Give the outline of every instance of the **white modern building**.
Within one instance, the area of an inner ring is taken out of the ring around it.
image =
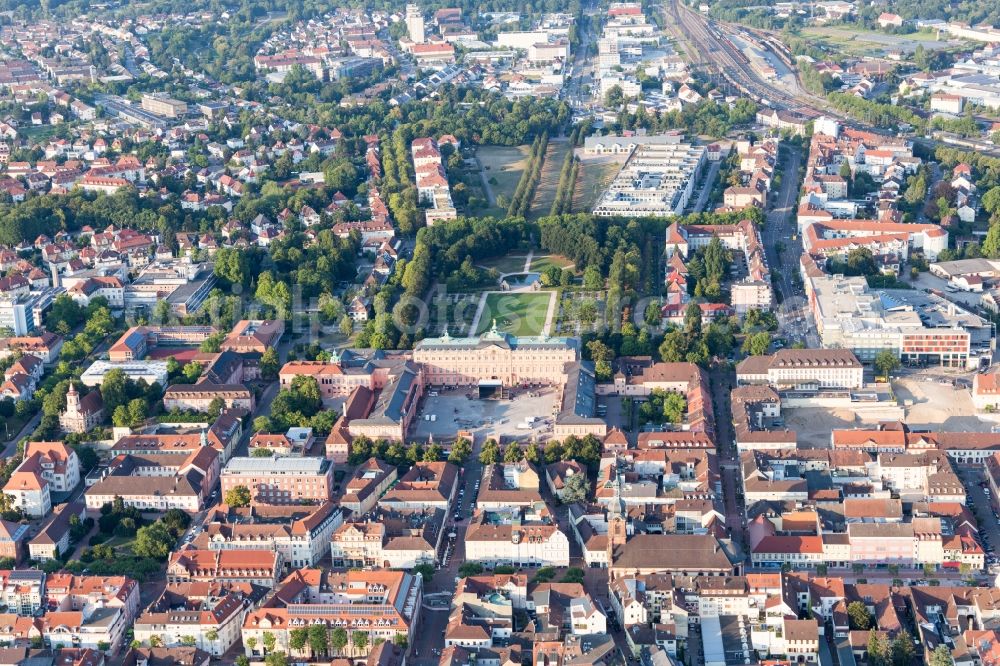
[[[167,360],[136,360],[124,362],[120,362],[97,360],[79,377],[83,384],[90,387],[99,386],[103,383],[105,375],[114,370],[119,370],[124,373],[125,377],[135,382],[144,381],[149,385],[157,383],[162,387],[166,387],[168,380]]]
[[[593,212],[596,216],[651,217],[673,216],[682,214],[689,201],[706,159],[706,147],[680,143],[679,135],[675,144],[649,144],[637,146],[611,184],[598,201]]]

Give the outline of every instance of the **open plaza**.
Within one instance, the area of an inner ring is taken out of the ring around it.
[[[456,432],[466,431],[473,434],[477,442],[492,438],[498,441],[529,441],[533,439],[544,441],[552,435],[553,411],[559,396],[559,389],[552,387],[529,389],[505,389],[502,397],[480,398],[477,390],[464,387],[427,392],[423,399],[419,416],[414,422],[411,438],[421,442],[432,438],[437,441],[454,439]]]

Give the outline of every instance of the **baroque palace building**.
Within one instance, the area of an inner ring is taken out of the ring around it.
[[[490,331],[477,337],[455,338],[446,335],[435,338],[424,338],[414,347],[413,360],[423,367],[427,384],[434,386],[480,386],[482,390],[522,385],[559,385],[565,382],[568,364],[579,360],[578,340],[574,338],[541,336],[533,337],[517,337],[499,332],[494,325]]]

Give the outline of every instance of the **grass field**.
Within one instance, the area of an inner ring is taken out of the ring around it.
[[[926,49],[943,49],[955,45],[946,40],[937,41],[931,31],[923,31],[907,35],[895,35],[872,30],[847,29],[833,26],[807,27],[802,32],[804,37],[814,44],[831,48],[846,54],[861,55],[872,55],[882,51],[898,50],[911,53],[919,43]]]
[[[555,266],[561,269],[571,266],[572,262],[567,258],[557,255],[549,255],[547,256],[537,256],[533,258],[530,268],[532,272],[542,272],[552,266]]]
[[[118,536],[114,536],[103,543],[115,549],[116,554],[124,556],[133,556],[132,548],[135,542],[135,536],[126,537]]]
[[[478,146],[477,151],[477,156],[483,167],[487,181],[494,180],[496,184],[490,183],[494,196],[503,195],[509,203],[512,197],[522,173],[526,167],[531,146],[526,144],[518,147],[494,146]]]
[[[495,257],[479,261],[478,265],[487,268],[494,268],[503,274],[510,273],[519,273],[523,271],[525,262],[527,255],[507,255],[500,257]]]
[[[19,128],[19,133],[24,135],[25,141],[30,144],[33,143],[43,143],[53,136],[54,136],[58,129],[57,126],[47,125],[41,126],[31,126]]]
[[[487,295],[487,301],[480,320],[477,333],[481,333],[490,329],[495,318],[499,330],[518,336],[537,336],[543,331],[552,291],[539,293],[491,293]]]
[[[529,217],[535,218],[548,215],[556,196],[560,174],[566,154],[570,148],[569,141],[550,141],[547,151],[540,178],[530,212]]]
[[[590,212],[603,192],[608,186],[621,168],[621,164],[614,161],[593,161],[583,160],[580,165],[578,179],[573,198],[573,212]]]

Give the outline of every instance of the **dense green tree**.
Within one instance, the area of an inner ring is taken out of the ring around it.
[[[852,601],[848,606],[847,610],[849,623],[852,630],[868,630],[872,625],[871,614],[863,601]]]
[[[329,640],[329,645],[336,653],[341,654],[348,643],[348,636],[346,630],[341,627],[337,627],[330,633]]]
[[[275,347],[270,347],[262,354],[259,365],[260,371],[262,378],[271,380],[276,379],[280,361]]]
[[[159,560],[165,560],[174,545],[175,538],[160,520],[137,530],[135,541],[132,546],[133,552],[140,557],[147,557]]]
[[[953,666],[954,662],[950,649],[945,644],[939,644],[931,654],[929,662],[929,666]]]
[[[448,458],[449,462],[461,465],[468,459],[472,452],[472,446],[468,439],[459,436],[453,444]]]
[[[250,491],[246,486],[241,485],[237,485],[226,492],[224,498],[225,503],[231,507],[235,508],[248,506],[252,499]]]
[[[477,562],[467,561],[460,566],[457,573],[461,577],[466,577],[478,575],[484,572],[484,567]]]
[[[986,257],[992,259],[1000,258],[1000,223],[990,225],[981,248],[982,254]]]
[[[517,442],[513,442],[505,447],[503,461],[509,463],[518,462],[524,459],[523,451]]]
[[[771,343],[771,336],[766,332],[762,331],[757,333],[751,334],[746,337],[742,348],[745,353],[751,356],[762,356],[767,354]]]
[[[500,461],[500,450],[499,446],[495,440],[489,438],[483,445],[481,449],[479,459],[481,464],[494,464]]]
[[[567,504],[578,502],[585,501],[589,495],[590,491],[590,484],[585,474],[573,474],[565,482],[562,494],[562,501]]]
[[[913,644],[913,640],[909,633],[904,630],[899,632],[891,642],[889,648],[892,666],[909,666],[912,662],[915,652]]]
[[[689,340],[683,331],[675,330],[666,334],[659,348],[659,352],[661,359],[665,362],[679,362],[685,360],[687,353]]]
[[[890,350],[881,350],[876,356],[874,360],[874,365],[881,376],[887,379],[892,372],[899,368],[900,364],[899,358]]]

